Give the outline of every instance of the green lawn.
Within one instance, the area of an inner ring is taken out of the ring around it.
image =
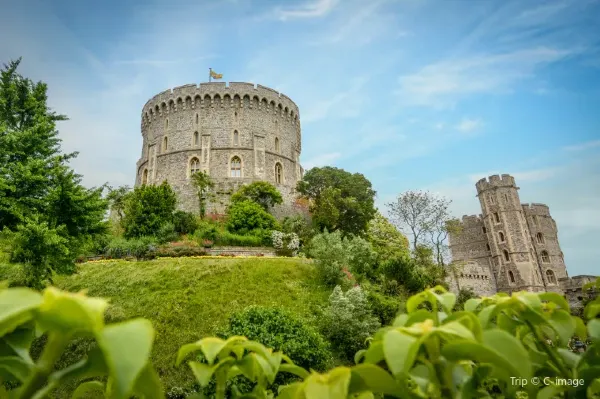
[[[115,261],[111,262],[87,263],[80,266],[77,274],[70,276],[60,276],[55,279],[55,285],[62,289],[73,291],[87,290],[88,296],[97,296],[109,299],[111,305],[107,312],[107,323],[135,317],[143,317],[151,320],[157,333],[152,357],[153,363],[167,389],[175,386],[188,387],[194,380],[186,366],[174,367],[176,354],[180,346],[212,334],[226,323],[229,315],[250,305],[285,307],[311,323],[315,307],[326,303],[330,290],[318,284],[315,278],[312,264],[298,259],[240,258],[210,259],[176,258],[141,262]],[[65,361],[69,363],[82,354],[88,345],[81,343],[71,348],[72,352]],[[0,266],[0,280],[14,278],[14,266]],[[64,397],[62,392],[57,397]]]

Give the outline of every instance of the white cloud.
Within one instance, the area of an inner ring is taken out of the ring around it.
[[[321,167],[330,165],[336,160],[340,158],[342,154],[338,152],[333,152],[331,153],[326,153],[317,155],[310,159],[305,162],[301,162],[305,170],[308,170],[314,167]]]
[[[279,19],[283,21],[296,18],[313,18],[322,17],[328,14],[336,7],[340,0],[314,0],[306,3],[300,7],[285,9],[278,9],[276,13]]]
[[[463,118],[460,123],[459,123],[455,126],[456,130],[457,130],[464,133],[468,133],[479,129],[483,126],[483,122],[479,119],[475,119]]]
[[[600,146],[600,140],[592,140],[594,141],[590,141],[582,143],[564,147],[564,150],[569,151],[582,151],[594,148]]]
[[[400,87],[397,93],[402,99],[403,103],[422,106],[445,107],[452,106],[463,96],[482,93],[505,93],[511,91],[516,82],[534,76],[537,69],[544,65],[559,61],[575,52],[571,50],[566,50],[547,47],[540,47],[499,54],[476,55],[462,58],[446,60],[431,64],[424,67],[415,73],[402,76],[399,80]]]

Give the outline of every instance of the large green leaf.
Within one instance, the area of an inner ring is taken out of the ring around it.
[[[98,343],[105,357],[106,363],[110,371],[110,376],[114,379],[113,384],[112,397],[117,398],[128,398],[132,391],[137,379],[148,363],[154,337],[154,331],[150,322],[144,319],[135,319],[130,321],[115,324],[105,327],[97,336]]]
[[[383,339],[383,351],[387,365],[394,376],[395,376],[403,372],[407,372],[411,369],[419,350],[420,342],[417,338],[411,336],[403,333],[397,330],[389,330]]]
[[[42,296],[38,293],[32,290],[24,288],[12,288],[8,289],[0,290],[0,337],[15,330],[19,326],[25,323],[33,318],[33,311],[39,307],[42,302]]]
[[[71,293],[59,290],[53,287],[50,287],[44,290],[43,296],[43,300],[39,307],[39,314],[36,320],[40,329],[43,331],[53,330],[65,334],[72,334],[78,332],[88,332],[92,333],[101,331],[104,325],[104,313],[108,305],[106,300],[99,298],[91,298],[86,296],[82,293]]]
[[[588,332],[589,337],[595,342],[600,344],[600,319],[594,319],[589,321],[587,326]]]
[[[188,364],[192,371],[196,379],[201,387],[206,387],[209,383],[214,373],[219,366],[219,364],[214,365],[210,365],[194,361],[190,361]]]
[[[31,344],[35,337],[35,331],[31,328],[17,328],[16,330],[8,334],[1,338],[15,353],[28,363],[33,364],[33,361],[30,356],[29,352]]]
[[[576,329],[576,321],[572,317],[566,310],[558,309],[553,311],[550,318],[548,322],[556,332],[558,335],[562,346],[566,346],[574,334]]]
[[[544,292],[538,294],[539,298],[543,301],[554,303],[564,310],[568,312],[570,308],[568,302],[564,297],[557,293],[553,292]]]
[[[303,368],[293,364],[288,364],[284,363],[279,366],[279,371],[282,372],[287,372],[295,375],[303,379],[307,378],[310,375],[309,372],[304,369]]]
[[[498,305],[491,305],[486,307],[485,307],[478,313],[478,317],[480,321],[482,329],[487,329],[495,313],[497,306]]]
[[[355,393],[368,390],[373,392],[397,397],[401,397],[401,387],[393,377],[389,373],[377,366],[370,364],[362,364],[352,368],[352,378],[350,384],[350,393]]]
[[[467,328],[478,341],[482,341],[482,333],[483,331],[481,327],[480,321],[476,315],[472,312],[462,311],[452,313],[444,322],[443,325],[445,325],[451,322],[455,321],[461,324]]]
[[[491,364],[503,379],[510,381],[510,377],[519,377],[529,379],[532,374],[531,362],[525,349],[517,339],[506,332],[498,329],[484,331],[483,336],[483,343],[465,340],[447,343],[442,349],[442,354],[447,358],[453,361],[468,360]]]
[[[351,369],[344,367],[338,367],[323,375],[314,373],[307,378],[304,383],[304,391],[306,399],[338,399],[347,397],[351,378]]]
[[[176,364],[179,365],[185,358],[189,354],[196,351],[200,350],[204,355],[208,363],[212,365],[217,356],[221,351],[227,344],[227,342],[221,339],[213,337],[207,337],[209,338],[204,338],[194,343],[184,345],[180,349],[177,357]]]
[[[100,393],[104,395],[105,389],[104,383],[97,381],[89,381],[83,383],[79,385],[72,395],[71,399],[84,399],[89,398],[91,394]]]
[[[140,395],[145,399],[164,399],[164,391],[162,383],[160,379],[153,366],[149,362],[139,376],[136,381],[134,388],[134,392],[136,395]]]
[[[33,369],[33,365],[20,357],[14,356],[9,357],[0,357],[0,369],[9,374],[13,376],[17,381],[23,382],[27,380],[31,373]]]

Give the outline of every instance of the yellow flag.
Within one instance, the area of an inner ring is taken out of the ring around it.
[[[220,79],[224,76],[221,74],[219,74],[215,72],[212,70],[210,70],[210,74],[211,78],[216,79]]]

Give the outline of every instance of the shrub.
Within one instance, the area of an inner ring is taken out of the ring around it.
[[[196,240],[200,239],[201,240],[205,240],[203,239],[214,241],[216,240],[218,233],[217,227],[214,223],[206,221],[207,220],[202,220],[198,225],[197,229],[194,231],[193,235]]]
[[[309,217],[302,215],[296,215],[294,216],[289,216],[284,218],[281,224],[282,232],[287,233],[294,233],[298,236],[301,246],[307,245],[317,232],[312,228],[312,223]]]
[[[271,230],[276,229],[278,224],[274,216],[265,211],[259,204],[248,200],[232,203],[228,210],[227,230],[234,233],[243,234],[251,234],[252,231],[257,230]]]
[[[125,237],[129,238],[155,235],[158,230],[168,222],[172,222],[176,204],[176,194],[166,181],[159,185],[142,185],[137,187],[126,197],[124,215],[122,222]]]
[[[228,328],[220,333],[223,337],[244,336],[251,340],[256,341],[277,351],[281,351],[291,358],[294,363],[306,369],[325,370],[330,364],[331,356],[328,345],[318,331],[287,311],[277,308],[269,308],[252,306],[230,316]],[[283,374],[275,381],[278,386],[296,379],[290,375]]]
[[[296,256],[299,248],[299,240],[298,236],[294,233],[284,233],[277,231],[272,231],[271,236],[272,245],[275,249],[278,256]]]
[[[218,231],[214,241],[215,245],[224,246],[240,246],[259,247],[263,245],[263,238],[258,236],[250,235],[243,235],[231,233],[227,231]]]
[[[196,246],[183,245],[181,246],[164,246],[157,249],[152,253],[153,256],[158,257],[178,257],[199,256],[203,256],[208,255],[204,248]]]
[[[388,296],[370,289],[368,293],[367,298],[373,314],[378,318],[379,322],[383,325],[390,325],[400,310],[402,299],[399,297]]]
[[[119,259],[130,257],[134,257],[137,259],[149,259],[154,257],[154,253],[156,249],[156,239],[153,237],[143,237],[128,240],[120,237],[117,237],[111,240],[105,249],[105,255],[110,258]]]
[[[277,204],[281,204],[283,202],[283,198],[275,186],[267,182],[262,181],[258,181],[243,186],[235,193],[231,196],[231,202],[234,203],[246,201],[250,201],[259,204],[265,211]]]
[[[316,266],[323,282],[328,285],[333,286],[340,284],[344,276],[343,269],[347,268],[359,282],[365,278],[375,278],[376,255],[371,246],[367,241],[359,237],[347,238],[342,238],[342,234],[339,230],[332,233],[325,232],[317,235],[311,240],[309,251],[309,255],[316,260]]]
[[[171,222],[166,222],[161,225],[159,229],[155,232],[155,236],[158,242],[162,244],[163,243],[171,242],[179,240],[179,234],[175,230],[175,225]]]
[[[193,213],[181,211],[176,211],[173,215],[173,223],[175,232],[179,234],[189,234],[194,232],[199,227],[196,216]]]
[[[331,343],[338,353],[340,357],[349,363],[353,362],[354,354],[359,350],[367,347],[366,339],[379,328],[379,321],[372,314],[366,297],[362,289],[358,286],[350,289],[345,294],[340,286],[336,286],[329,298],[329,305],[322,317],[321,322],[321,330],[323,334]]]
[[[419,292],[427,288],[435,285],[439,278],[436,266],[432,266],[427,268],[417,264],[416,260],[407,255],[400,255],[386,261],[382,264],[381,269],[386,278],[397,281],[401,285],[410,293],[414,293]]]

